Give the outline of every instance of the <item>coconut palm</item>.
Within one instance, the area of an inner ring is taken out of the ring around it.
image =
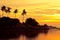
[[[14,10],[15,16],[16,18],[16,13],[19,11],[16,9]]]
[[[7,10],[6,9],[6,6],[2,6],[1,9],[3,11]]]
[[[1,8],[1,11],[4,12],[6,11],[6,6],[3,5]],[[3,12],[2,15],[3,17]]]
[[[7,13],[11,13],[9,12],[11,12],[11,8],[10,7],[6,7],[8,8],[4,11]],[[8,14],[7,15],[8,18]]]
[[[24,8],[22,14],[23,18],[22,22],[24,22],[24,15],[26,15],[26,12]]]

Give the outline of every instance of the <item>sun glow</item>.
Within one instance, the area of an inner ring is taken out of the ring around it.
[[[7,5],[5,6],[10,7],[12,8],[11,12],[12,10],[12,13],[9,14],[9,17],[14,18],[16,17],[14,17],[15,13],[14,15],[13,11],[16,9],[20,10],[19,11],[16,16],[18,16],[16,18],[18,18],[21,22],[22,18],[22,15],[21,14],[23,9],[26,9],[27,13],[25,16],[25,19],[31,17],[35,19],[40,23],[41,22],[45,22],[43,23],[47,22],[51,22],[55,23],[53,22],[57,23],[55,22],[60,22],[60,0],[3,0],[5,1],[0,0],[0,9],[1,9],[2,4],[3,5]],[[0,11],[0,16],[3,12],[5,17],[6,15],[6,13],[5,13],[0,10]],[[51,23],[47,23],[50,24],[51,24]]]

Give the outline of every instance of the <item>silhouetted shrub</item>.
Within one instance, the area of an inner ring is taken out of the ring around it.
[[[35,19],[29,18],[27,19],[26,19],[25,23],[29,25],[36,26],[38,25],[38,23]]]
[[[0,18],[0,39],[5,39],[14,38],[18,38],[16,37],[20,36],[20,31],[18,29],[17,25],[20,24],[21,24],[18,19],[14,19],[6,17],[2,17],[4,18]]]
[[[15,26],[20,23],[18,19],[13,19],[6,17],[2,17],[4,18],[0,18],[0,26]]]

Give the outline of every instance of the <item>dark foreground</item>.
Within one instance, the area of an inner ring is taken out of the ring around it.
[[[50,28],[51,27],[51,28],[55,28],[55,27],[48,26],[47,24],[41,25],[39,25],[38,21],[37,23],[35,19],[31,18],[25,19],[27,20],[23,23],[19,22],[19,20],[18,19],[14,19],[7,17],[3,17],[1,18],[0,19],[0,38],[1,40],[5,40],[6,38],[6,40],[14,38],[17,38],[21,36],[19,35],[24,35],[29,38],[36,38],[34,37],[38,36],[38,34],[42,33],[47,34]]]

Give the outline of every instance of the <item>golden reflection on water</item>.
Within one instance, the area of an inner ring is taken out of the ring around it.
[[[60,40],[60,30],[55,30],[57,31],[49,31],[48,34],[39,34],[38,37],[34,38],[27,38],[24,36],[20,36],[20,38],[18,39],[23,40]]]

